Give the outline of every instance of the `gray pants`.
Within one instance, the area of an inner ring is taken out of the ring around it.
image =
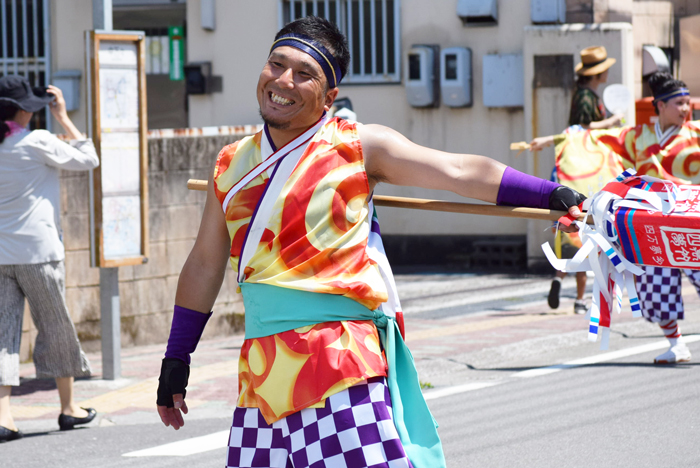
[[[65,268],[63,260],[38,264],[10,265],[0,265],[0,386],[19,386],[19,356],[25,296],[28,301],[32,319],[38,331],[33,356],[37,378],[78,377],[89,376],[91,372],[88,360],[81,348],[78,338],[65,301]]]

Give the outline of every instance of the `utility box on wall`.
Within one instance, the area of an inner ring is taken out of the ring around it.
[[[192,62],[184,66],[184,70],[186,91],[187,95],[195,95],[210,94],[216,92],[222,92],[222,77],[212,75],[212,62]]]
[[[414,45],[408,52],[406,58],[405,72],[406,80],[406,93],[409,104],[414,107],[437,107],[439,94],[438,81],[439,64],[438,62],[439,46],[431,45]]]
[[[505,55],[485,55],[483,58],[483,102],[485,107],[520,107],[524,106],[524,90],[523,85],[524,79],[523,56],[520,54],[509,54]]]
[[[440,54],[440,93],[442,97],[442,101],[446,106],[453,107],[469,107],[473,104],[472,93],[472,80],[471,49],[460,47],[454,47],[443,49]]]
[[[80,82],[82,74],[81,70],[59,70],[52,75],[52,84],[57,87],[62,91],[66,105],[66,111],[74,111],[79,109],[80,105]]]
[[[457,5],[457,14],[461,19],[465,26],[487,26],[497,24],[498,14],[498,0],[458,0]]]
[[[566,22],[566,0],[531,0],[531,19],[533,23],[545,24],[556,23],[561,24]]]

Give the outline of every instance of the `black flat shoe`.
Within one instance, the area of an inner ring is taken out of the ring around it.
[[[0,443],[7,442],[23,438],[23,433],[19,430],[13,431],[3,426],[0,426]]]
[[[78,418],[62,414],[59,415],[58,422],[61,431],[72,430],[76,425],[80,425],[90,423],[95,417],[97,413],[95,409],[91,408],[81,408],[88,412],[87,416],[82,418]]]

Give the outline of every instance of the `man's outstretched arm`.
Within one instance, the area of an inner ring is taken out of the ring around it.
[[[213,182],[210,176],[204,211],[196,241],[184,265],[179,278],[175,301],[175,312],[166,355],[162,365],[158,395],[158,412],[163,423],[177,430],[184,425],[183,413],[187,415],[188,409],[184,399],[189,371],[189,354],[194,350],[221,287],[229,254],[230,241],[222,208],[215,195]]]
[[[379,125],[358,125],[358,131],[364,154],[367,174],[375,183],[380,181],[396,185],[447,190],[469,198],[495,203],[500,182],[506,165],[487,157],[469,154],[457,154],[444,152],[417,145],[395,130]]]
[[[556,209],[568,209],[571,215],[579,217],[580,211],[577,206],[585,197],[570,189],[555,190],[559,185],[520,173],[491,158],[477,155],[448,153],[417,145],[393,129],[379,125],[358,125],[358,131],[363,149],[367,174],[370,179],[371,189],[379,182],[386,182],[396,185],[448,190],[463,196],[488,202],[513,205],[512,200],[523,201],[523,206]]]

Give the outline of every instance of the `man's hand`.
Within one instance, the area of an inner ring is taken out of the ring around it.
[[[170,358],[164,358],[162,364],[157,393],[157,397],[158,413],[162,421],[165,426],[171,426],[176,430],[185,425],[182,413],[187,414],[188,410],[187,406],[184,400],[189,374],[189,365],[180,359]]]
[[[582,194],[568,187],[563,186],[559,186],[550,194],[549,201],[549,208],[553,210],[568,211],[572,217],[577,218],[582,214],[578,206],[587,198]],[[575,232],[579,230],[574,223],[570,226],[565,226],[560,223],[559,225],[559,229],[565,232]]]

